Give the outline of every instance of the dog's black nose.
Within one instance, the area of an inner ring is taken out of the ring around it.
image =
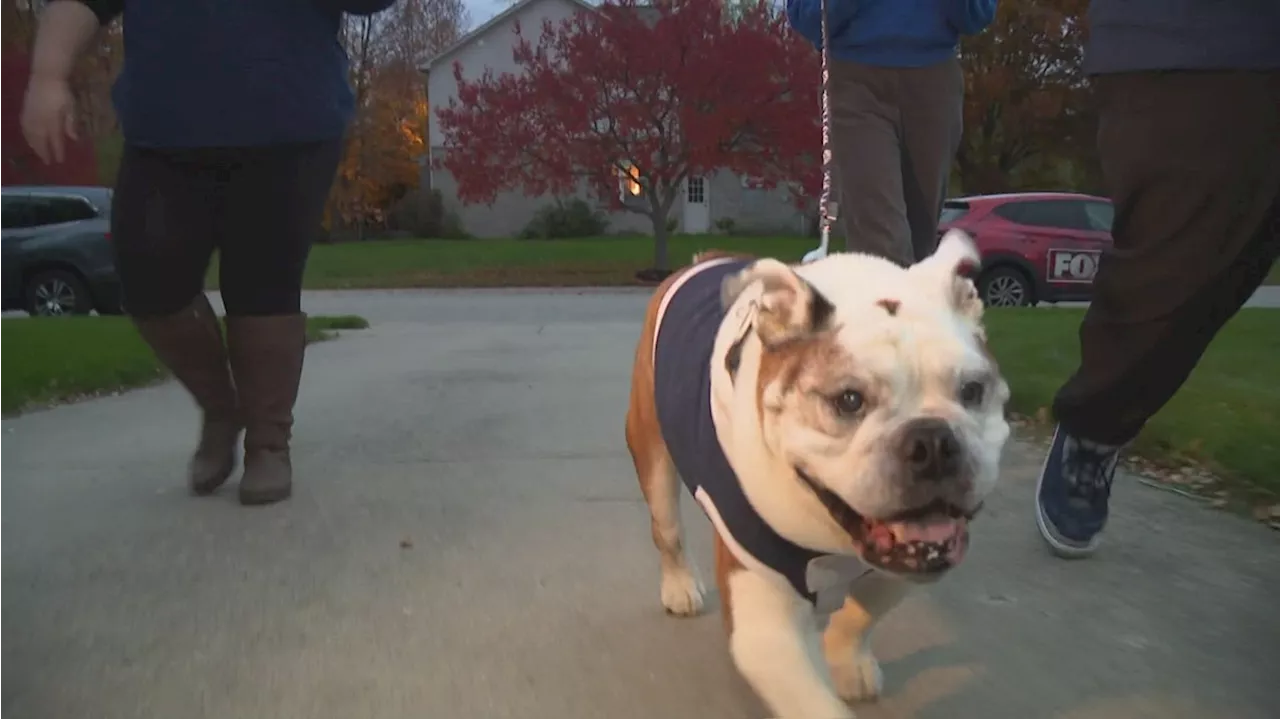
[[[917,480],[937,481],[959,474],[963,450],[958,437],[946,421],[934,418],[912,420],[902,430],[901,456],[910,475]]]

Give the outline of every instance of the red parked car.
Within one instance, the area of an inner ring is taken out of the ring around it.
[[[1033,305],[1038,302],[1087,301],[1091,296],[1093,278],[1102,252],[1112,245],[1111,231],[1114,209],[1108,198],[1075,193],[1055,192],[1029,192],[961,197],[946,200],[941,213],[939,235],[951,228],[963,230],[973,236],[984,261],[977,283],[979,292],[987,306]]]

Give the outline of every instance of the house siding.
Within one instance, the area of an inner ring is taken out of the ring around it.
[[[464,44],[429,68],[427,81],[428,101],[432,108],[444,108],[456,97],[457,85],[453,73],[454,64],[459,62],[465,79],[478,79],[487,69],[496,74],[519,72],[511,54],[516,41],[515,29],[518,22],[527,38],[536,42],[544,20],[556,24],[583,10],[582,6],[570,0],[535,0]],[[423,169],[422,186],[440,191],[445,208],[459,218],[464,230],[475,237],[504,237],[518,235],[539,209],[555,202],[554,196],[528,197],[519,191],[501,193],[493,203],[464,205],[457,198],[457,181],[447,169],[433,169],[434,160],[445,157],[444,138],[433,110],[429,129],[430,155]],[[740,179],[732,173],[721,172],[708,176],[707,187],[710,209],[710,231],[714,232],[719,218],[731,218],[737,231],[753,233],[796,234],[802,230],[803,220],[784,189],[766,191],[744,188]],[[610,233],[652,233],[651,221],[645,216],[632,212],[606,212]],[[583,186],[573,195],[562,199],[579,198],[599,207],[598,200]],[[669,214],[683,231],[683,195]]]
[[[711,206],[711,223],[713,230],[720,219],[732,219],[735,231],[758,234],[795,235],[804,232],[804,215],[796,208],[788,188],[758,189],[744,186],[741,176],[728,172],[719,172],[709,179]]]
[[[478,80],[488,68],[495,74],[516,73],[520,69],[513,60],[513,52],[516,42],[515,28],[519,25],[526,39],[535,44],[540,36],[543,22],[549,20],[553,25],[570,18],[582,8],[569,0],[540,0],[528,4],[499,23],[489,28],[480,36],[472,38],[449,55],[435,62],[429,71],[427,85],[428,99],[432,107],[447,107],[450,100],[456,97],[457,85],[454,75],[454,63],[461,64],[463,77],[468,80]],[[431,115],[430,146],[434,148],[444,145],[444,139],[433,111]]]
[[[464,230],[472,236],[483,238],[496,238],[518,236],[540,208],[556,203],[556,198],[550,195],[530,197],[519,191],[501,192],[491,204],[463,204],[457,198],[457,181],[446,169],[438,169],[431,173],[432,188],[440,191],[444,209],[457,216]],[[652,234],[652,229],[649,217],[633,212],[612,212],[601,210],[608,224],[607,232],[622,234]],[[577,197],[595,206],[599,205],[585,187],[580,187],[578,192],[560,199],[567,201]],[[446,148],[435,147],[432,155],[443,157]]]

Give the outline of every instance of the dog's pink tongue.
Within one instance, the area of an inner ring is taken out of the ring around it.
[[[896,539],[900,542],[919,542],[937,544],[943,544],[959,537],[966,530],[967,521],[962,518],[938,517],[920,521],[906,522],[894,522],[889,525]]]

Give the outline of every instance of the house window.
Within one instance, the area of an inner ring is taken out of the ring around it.
[[[639,168],[633,163],[624,161],[618,169],[620,198],[624,201],[641,196],[643,189]]]
[[[687,193],[686,202],[693,204],[703,204],[705,201],[705,182],[704,178],[700,176],[689,177],[687,181]]]

